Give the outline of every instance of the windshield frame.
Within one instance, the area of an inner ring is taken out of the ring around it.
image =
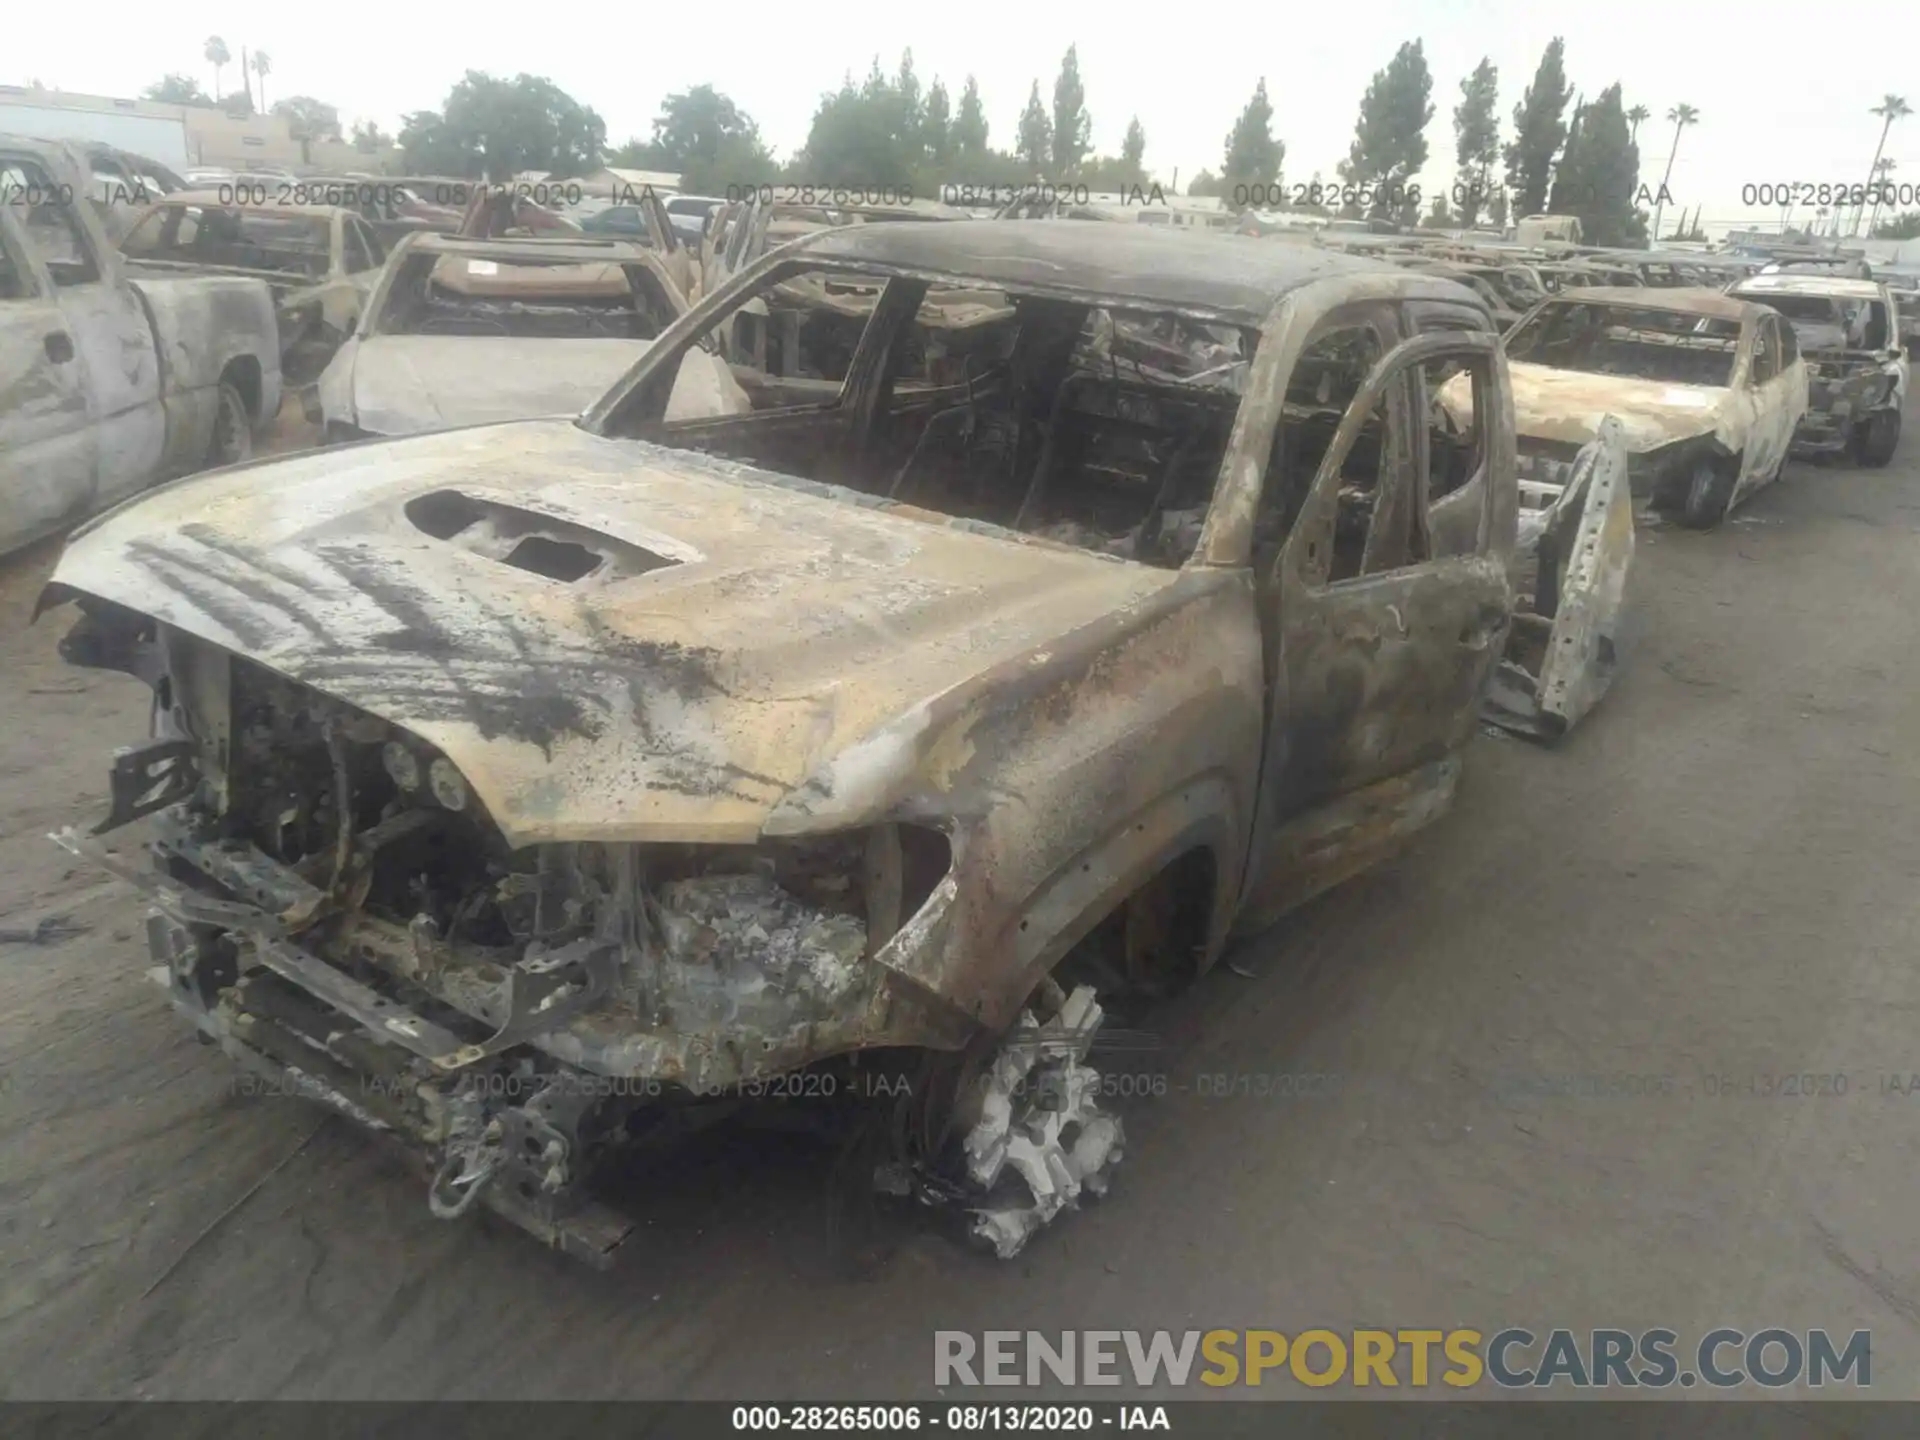
[[[1740,390],[1750,372],[1756,328],[1754,314],[1748,311],[1737,323],[1737,334],[1727,338],[1732,346],[1728,374],[1723,382],[1711,384],[1696,380],[1649,375],[1641,376],[1557,364],[1516,351],[1515,341],[1544,318],[1549,310],[1560,308],[1602,309],[1625,314],[1655,313],[1709,322],[1727,319],[1664,306],[1586,299],[1580,292],[1556,294],[1530,308],[1505,335],[1505,347],[1510,364],[1533,366],[1569,374],[1589,375],[1599,379],[1644,380],[1656,384],[1718,390]],[[1663,287],[1648,287],[1651,294],[1659,295]],[[1717,353],[1703,348],[1693,353]]]

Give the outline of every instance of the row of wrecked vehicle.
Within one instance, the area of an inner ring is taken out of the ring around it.
[[[1788,439],[1771,396],[1807,370],[1776,310],[1735,296],[1593,288],[1540,301],[1507,339],[1483,295],[1443,273],[1312,247],[1148,226],[791,211],[722,206],[701,235],[697,289],[639,238],[407,235],[395,245],[316,389],[329,444],[303,455],[218,469],[118,507],[73,532],[38,608],[75,607],[65,658],[138,677],[154,691],[150,736],[113,759],[105,819],[56,838],[144,894],[155,979],[197,1031],[240,1065],[345,1113],[422,1161],[435,1215],[493,1211],[570,1253],[606,1263],[629,1232],[616,1181],[689,1128],[775,1106],[836,1136],[863,1184],[949,1215],[1003,1257],[1109,1180],[1126,1140],[1092,1061],[1104,1016],[1126,1019],[1211,970],[1229,945],[1384,858],[1447,811],[1482,711],[1535,734],[1564,731],[1612,678],[1638,483],[1695,467],[1645,461],[1675,443],[1738,465],[1725,503],[1776,471]],[[1731,450],[1732,420],[1635,448],[1659,406],[1717,414],[1721,390],[1774,427]],[[1527,437],[1522,404],[1584,406],[1579,427]],[[99,838],[144,820],[155,865],[132,865]]]

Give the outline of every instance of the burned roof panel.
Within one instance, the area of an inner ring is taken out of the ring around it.
[[[1776,292],[1868,300],[1880,298],[1882,287],[1879,281],[1836,276],[1809,271],[1794,271],[1750,276],[1738,282],[1738,292]]]
[[[1645,310],[1663,310],[1743,322],[1750,313],[1764,308],[1717,290],[1701,287],[1609,287],[1595,286],[1552,297],[1549,303],[1573,303],[1619,305]]]
[[[1348,257],[1313,247],[1272,244],[1252,237],[1128,225],[1099,226],[1029,221],[979,220],[938,224],[870,224],[838,229],[798,242],[791,253],[851,263],[961,276],[1008,290],[1073,290],[1135,300],[1145,304],[1210,311],[1258,323],[1285,293],[1328,276],[1388,272],[1405,275],[1410,285],[1420,286],[1423,278],[1385,262]],[[1452,284],[1428,277],[1435,296],[1459,294]]]

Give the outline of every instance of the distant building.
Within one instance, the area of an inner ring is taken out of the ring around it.
[[[389,170],[398,163],[398,151],[390,147],[371,155],[344,141],[312,141],[304,152],[283,117],[267,114],[235,118],[221,109],[99,96],[0,84],[0,133],[25,133],[49,139],[97,140],[159,160],[176,168],[274,169],[317,174]]]

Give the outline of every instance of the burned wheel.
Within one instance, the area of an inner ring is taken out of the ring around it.
[[[875,1166],[872,1180],[881,1193],[912,1198],[963,1219],[968,1237],[1005,1260],[1019,1253],[1035,1233],[1088,1198],[1105,1195],[1113,1166],[1123,1157],[1124,1134],[1121,1119],[1101,1107],[1102,1077],[1084,1062],[1104,1017],[1092,986],[1080,984],[1070,994],[1049,978],[1013,1026],[939,1072],[924,1072],[893,1128],[919,1134],[918,1143],[894,1147],[896,1158]]]
[[[1899,443],[1902,418],[1899,409],[1885,409],[1873,413],[1855,429],[1851,438],[1851,446],[1856,463],[1869,468],[1884,468],[1891,462]]]
[[[212,468],[241,463],[252,457],[252,442],[251,422],[246,404],[238,389],[230,383],[222,382],[219,389],[210,444],[206,459],[207,468]]]
[[[1112,1166],[1122,1158],[1124,1137],[1121,1119],[1101,1109],[1101,1076],[1084,1062],[1104,1015],[1091,986],[1081,985],[1068,995],[1050,981],[1013,1029],[1002,1038],[976,1079],[978,1115],[960,1141],[961,1164],[968,1187],[969,1232],[1003,1259],[1015,1256],[1038,1230],[1085,1197],[1105,1194]]]
[[[1688,478],[1679,517],[1689,528],[1704,529],[1717,525],[1726,515],[1738,472],[1708,457],[1704,457],[1696,462]]]

